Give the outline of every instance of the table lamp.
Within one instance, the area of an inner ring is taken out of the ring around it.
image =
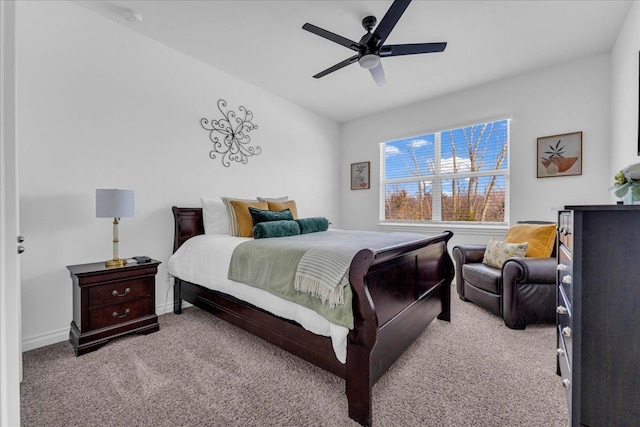
[[[96,218],[113,218],[113,259],[105,262],[106,267],[121,267],[126,264],[126,260],[118,258],[118,245],[119,241],[118,230],[118,226],[120,218],[134,216],[134,190],[108,189],[96,189]]]

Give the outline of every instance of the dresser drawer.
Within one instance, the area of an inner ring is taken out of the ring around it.
[[[91,308],[107,305],[112,305],[145,297],[149,297],[154,291],[155,280],[154,277],[143,277],[133,279],[116,281],[88,287],[88,307]]]
[[[572,385],[572,380],[570,360],[568,356],[566,351],[566,347],[564,347],[564,340],[562,339],[562,335],[559,335],[558,351],[557,353],[561,376],[562,385],[564,389],[567,402],[568,406],[568,411],[571,415],[572,397],[571,399],[572,391],[571,389]]]
[[[573,266],[571,254],[567,247],[561,244],[558,251],[558,264],[557,268],[558,272],[557,282],[559,288],[565,296],[566,303],[567,303],[566,307],[571,311],[573,302]]]
[[[559,348],[563,348],[570,363],[572,359],[573,350],[572,346],[573,338],[573,331],[571,319],[571,315],[565,314],[567,315],[558,315],[558,333],[559,341],[562,341],[562,346],[559,346]]]
[[[154,314],[150,309],[150,298],[141,298],[136,300],[123,302],[122,303],[105,306],[89,310],[89,329],[94,330],[130,321],[146,315]]]
[[[559,214],[558,235],[559,241],[566,246],[571,250],[573,249],[573,216],[571,212],[562,212]]]

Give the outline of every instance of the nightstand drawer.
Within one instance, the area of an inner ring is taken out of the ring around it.
[[[140,299],[89,310],[89,324],[91,330],[98,329],[133,320],[146,315],[153,314],[150,310],[150,302],[149,298],[142,298]]]
[[[104,305],[111,305],[146,297],[149,297],[154,291],[155,280],[154,277],[144,277],[128,280],[115,281],[108,283],[89,287],[88,292],[88,307],[92,308]]]

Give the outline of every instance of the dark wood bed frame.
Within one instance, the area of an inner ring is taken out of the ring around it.
[[[377,252],[365,249],[358,252],[351,263],[349,277],[353,293],[354,328],[348,335],[346,364],[341,364],[335,356],[330,338],[314,334],[302,328],[298,323],[281,318],[227,295],[175,278],[174,293],[174,313],[181,314],[183,300],[203,309],[295,355],[344,379],[350,417],[364,426],[370,426],[372,421],[372,386],[435,318],[450,321],[451,282],[454,276],[453,262],[447,250],[447,243],[453,234],[446,232],[404,245],[393,246]],[[204,233],[201,208],[186,208],[172,207],[175,223],[174,252],[189,238]]]

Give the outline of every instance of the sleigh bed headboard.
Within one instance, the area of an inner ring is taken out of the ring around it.
[[[173,251],[174,253],[184,242],[190,238],[204,233],[204,227],[202,213],[202,208],[182,208],[174,206],[172,208],[174,219],[175,232],[174,237]]]

